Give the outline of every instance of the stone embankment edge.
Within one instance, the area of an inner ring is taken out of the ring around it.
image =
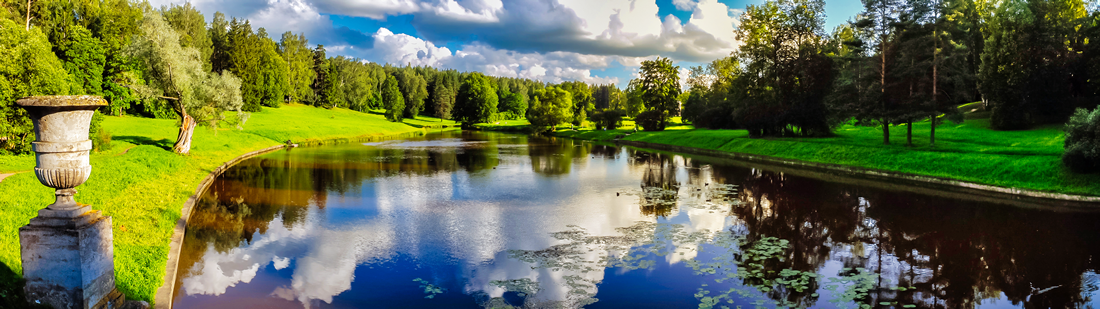
[[[199,184],[194,194],[185,201],[181,211],[181,216],[174,229],[170,244],[169,257],[166,264],[165,273],[163,277],[164,281],[157,290],[154,297],[154,309],[171,309],[176,286],[180,250],[181,250],[186,230],[186,226],[192,213],[196,202],[217,177],[236,164],[242,161],[265,154],[289,148],[289,145],[278,145],[247,153],[224,163],[209,173]],[[400,139],[425,135],[424,130],[398,134],[369,136],[363,136],[351,138],[340,138],[317,140],[310,140],[299,143],[305,146],[323,145],[331,142],[335,143],[358,142],[373,142],[396,139]]]
[[[946,187],[960,188],[976,194],[982,194],[992,198],[1008,200],[1017,200],[1021,197],[1025,197],[1037,202],[1070,202],[1074,204],[1058,205],[1066,209],[1077,209],[1100,210],[1100,196],[1090,196],[1048,192],[1024,189],[995,186],[941,177],[928,176],[884,170],[825,163],[821,163],[767,156],[683,146],[624,140],[610,140],[615,144],[700,155],[744,161],[791,167],[800,169],[821,171],[844,176],[862,177],[904,182],[915,185],[927,184],[942,189]]]

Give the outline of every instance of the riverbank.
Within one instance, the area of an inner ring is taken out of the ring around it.
[[[937,126],[936,147],[928,146],[929,122],[914,123],[913,147],[906,147],[905,126],[896,126],[891,129],[891,145],[882,145],[882,133],[878,128],[846,125],[836,130],[836,136],[824,138],[749,138],[746,130],[710,130],[685,127],[659,132],[633,132],[633,128],[621,130],[599,131],[588,128],[575,131],[563,130],[551,134],[556,136],[598,141],[620,140],[779,158],[943,178],[1007,188],[1076,195],[1100,196],[1100,175],[1073,174],[1061,164],[1064,136],[1059,125],[1046,126],[1024,131],[991,131],[987,119],[972,119],[960,124],[947,123]],[[497,125],[481,129],[506,131],[519,129]]]
[[[215,130],[202,127],[195,130],[191,154],[187,156],[176,155],[170,150],[178,131],[174,120],[127,117],[107,117],[102,126],[113,135],[112,150],[91,154],[93,171],[88,181],[78,188],[77,201],[87,204],[113,218],[116,278],[117,287],[131,299],[152,301],[156,290],[162,283],[172,235],[181,214],[181,208],[206,176],[225,163],[247,153],[283,144],[288,140],[300,144],[315,144],[421,133],[426,131],[418,125],[388,122],[383,116],[340,109],[330,110],[298,105],[289,105],[251,114],[241,131],[230,125]],[[52,191],[40,184],[33,173],[24,173],[34,169],[34,156],[0,156],[0,174],[13,174],[0,182],[0,196],[10,197],[0,200],[0,275],[15,278],[0,278],[0,290],[10,287],[21,272],[18,229],[36,215],[37,210],[52,202]],[[437,123],[438,119],[425,118],[417,121]],[[453,122],[447,121],[443,124],[454,126]]]

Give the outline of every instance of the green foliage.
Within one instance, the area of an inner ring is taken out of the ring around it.
[[[111,144],[112,138],[110,132],[102,127],[102,123],[106,117],[98,109],[93,115],[90,123],[89,134],[89,138],[93,143],[93,150],[96,152],[108,151],[112,148]]]
[[[1100,107],[1091,111],[1078,108],[1065,125],[1065,136],[1064,147],[1065,151],[1062,156],[1062,163],[1076,172],[1093,172],[1100,171]]]
[[[450,119],[455,100],[454,93],[445,85],[436,86],[433,95],[432,102],[434,103],[435,115],[437,118],[444,119]]]
[[[635,118],[635,122],[645,130],[648,131],[662,131],[666,128],[668,116],[667,112],[659,110],[649,110],[638,114]]]
[[[595,124],[597,130],[607,129],[610,130],[614,130],[621,126],[624,113],[618,110],[607,109],[599,112],[594,113],[591,117],[592,120]]]
[[[1040,0],[1032,1],[1014,0],[1001,3],[990,21],[984,51],[981,55],[980,86],[982,94],[992,107],[992,123],[995,129],[1011,130],[1028,128],[1035,124],[1058,122],[1064,121],[1074,108],[1072,104],[1073,84],[1084,84],[1085,72],[1074,73],[1084,67],[1076,61],[1086,39],[1081,36],[1082,21],[1086,17],[1085,2],[1078,0],[1056,1]]]
[[[527,118],[534,127],[547,127],[551,130],[556,130],[557,125],[573,120],[573,111],[572,94],[565,90],[557,87],[548,87],[541,90],[535,91],[530,107],[527,111]]]
[[[134,90],[147,100],[167,105],[182,118],[193,117],[195,121],[216,127],[218,121],[223,120],[225,111],[236,111],[237,122],[242,124],[248,115],[242,112],[241,80],[229,72],[215,73],[203,71],[198,49],[190,47],[185,48],[180,45],[178,33],[170,27],[161,14],[150,9],[146,14],[141,27],[143,35],[134,40],[126,52],[144,65],[146,84],[133,86]],[[190,140],[178,140],[176,146],[189,145]],[[186,126],[181,125],[181,130],[189,130]]]
[[[344,92],[342,91],[339,67],[332,60],[327,60],[325,66],[327,73],[323,75],[325,79],[323,86],[320,90],[322,94],[321,97],[323,100],[322,106],[328,108],[341,107],[345,107]]]
[[[437,295],[445,292],[447,288],[443,288],[430,283],[422,278],[416,278],[412,280],[418,283],[423,290],[424,293],[426,294],[424,298],[428,299],[432,299]]]
[[[201,12],[189,2],[185,2],[183,6],[173,4],[166,9],[162,8],[162,13],[167,21],[180,35],[180,45],[185,48],[192,47],[199,50],[200,60],[203,64],[204,71],[212,71],[212,66],[210,62],[210,58],[213,51],[213,43],[206,27],[205,19]]]
[[[308,41],[303,34],[295,35],[289,31],[282,35],[279,45],[278,51],[280,55],[288,64],[288,75],[290,87],[289,96],[291,102],[303,102],[312,95],[311,83],[312,84],[316,74],[313,69],[313,54],[308,45]]]
[[[404,98],[405,103],[404,118],[415,118],[424,109],[424,101],[428,96],[427,87],[427,83],[425,79],[411,70],[398,70],[396,76],[398,85]]]
[[[558,86],[572,94],[573,110],[573,118],[570,122],[576,125],[580,125],[587,119],[587,115],[595,110],[594,103],[593,90],[589,85],[581,81],[570,81],[564,82]]]
[[[80,94],[99,95],[102,91],[102,81],[106,57],[102,42],[94,37],[90,31],[82,26],[76,25],[69,30],[69,40],[66,45],[60,46],[60,54],[66,70],[73,76],[75,84],[73,91]]]
[[[10,20],[0,20],[0,56],[0,93],[0,154],[11,153],[28,153],[34,137],[31,121],[26,115],[25,110],[15,105],[16,100],[25,96],[40,95],[56,95],[69,94],[73,87],[71,82],[72,78],[64,68],[62,63],[52,51],[45,35],[35,27],[29,31]]]
[[[504,96],[499,99],[501,99],[499,111],[508,115],[506,118],[510,120],[514,120],[523,118],[527,111],[528,107],[528,103],[526,97],[518,93],[506,92]]]
[[[242,83],[240,91],[244,103],[242,109],[249,112],[259,111],[262,106],[277,107],[283,102],[290,91],[289,70],[287,63],[277,52],[277,44],[269,38],[265,30],[261,27],[258,32],[253,32],[250,22],[246,20],[241,21],[235,18],[229,23],[227,32],[221,34],[218,29],[211,33],[218,33],[213,41],[214,53],[218,61],[213,61],[212,66],[214,72],[228,71],[239,77]],[[225,22],[218,22],[218,16],[214,20],[219,24]]]
[[[670,115],[679,112],[677,99],[680,94],[679,66],[673,66],[671,59],[660,57],[654,60],[647,60],[642,62],[639,89],[642,93],[641,98],[648,112],[644,117],[659,117],[656,124],[651,124],[646,130],[665,130]],[[640,113],[637,117],[643,117]]]
[[[405,106],[404,98],[401,93],[399,88],[397,79],[391,75],[387,75],[386,79],[382,86],[382,99],[386,111],[385,113],[386,119],[395,122],[400,122],[404,116]]]
[[[348,58],[342,56],[338,56],[329,60],[338,68],[341,88],[343,92],[344,103],[345,107],[354,110],[363,112],[371,108],[372,101],[375,97],[375,88],[372,80],[370,76],[370,67],[362,63],[360,59]]]
[[[468,127],[476,123],[487,122],[492,115],[497,112],[498,98],[494,90],[490,80],[480,73],[474,72],[465,77],[457,94],[453,113],[456,121],[462,122],[463,126]]]

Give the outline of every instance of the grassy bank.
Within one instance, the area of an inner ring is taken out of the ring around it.
[[[988,119],[972,119],[960,124],[947,123],[937,126],[936,147],[930,147],[928,134],[930,122],[914,123],[914,147],[907,147],[905,137],[906,126],[896,126],[891,129],[891,145],[883,145],[881,129],[875,127],[843,126],[836,131],[836,136],[825,138],[749,138],[746,130],[709,130],[680,127],[662,132],[638,132],[622,138],[628,140],[769,156],[823,163],[838,164],[949,178],[992,185],[1071,194],[1100,195],[1100,176],[1076,174],[1069,171],[1061,164],[1060,157],[1063,151],[1063,133],[1060,125],[1046,126],[1024,131],[991,131]],[[630,127],[624,130],[598,131],[587,128],[576,131],[560,130],[553,135],[592,140],[610,140],[634,131]],[[484,127],[488,130],[503,130],[502,126]]]
[[[350,139],[358,137],[391,135],[423,131],[419,125],[388,122],[382,116],[345,110],[331,110],[295,105],[252,113],[241,131],[235,128],[210,129],[201,127],[196,130],[190,156],[180,156],[169,151],[177,135],[176,121],[127,117],[107,117],[103,126],[113,134],[112,150],[91,155],[93,171],[89,180],[78,188],[77,201],[91,205],[113,219],[116,278],[117,285],[129,298],[151,301],[161,283],[173,228],[180,216],[180,208],[208,173],[223,163],[248,152],[282,144],[285,140],[314,144],[321,140]],[[31,171],[35,164],[33,156],[0,156],[0,174],[17,173],[0,182],[0,214],[0,275],[17,276],[21,273],[18,228],[28,223],[37,211],[53,201],[52,190],[41,185]],[[438,119],[422,119],[417,121],[439,123]]]

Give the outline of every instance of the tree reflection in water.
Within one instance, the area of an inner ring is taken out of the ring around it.
[[[313,149],[307,160],[291,151],[242,162],[219,177],[195,206],[181,254],[180,280],[203,271],[204,255],[227,252],[254,242],[280,224],[287,230],[301,229],[310,218],[323,213],[330,200],[364,198],[362,187],[383,177],[414,182],[421,177],[464,172],[471,179],[487,180],[497,166],[531,165],[506,177],[544,177],[534,184],[584,180],[579,174],[599,180],[598,174],[629,173],[629,184],[613,188],[630,201],[616,212],[630,211],[627,221],[611,235],[593,230],[596,225],[500,228],[507,233],[524,230],[549,231],[549,241],[530,241],[541,247],[504,247],[496,259],[508,259],[550,275],[491,277],[487,285],[507,291],[501,296],[490,296],[486,287],[452,286],[433,300],[461,291],[482,307],[569,308],[610,304],[598,300],[602,291],[616,290],[605,278],[637,270],[652,272],[676,266],[698,283],[694,295],[700,307],[742,306],[971,308],[990,303],[1030,308],[1086,307],[1096,301],[1089,297],[1098,291],[1095,257],[1100,253],[1100,216],[1025,209],[859,187],[740,166],[717,159],[646,152],[571,140],[457,133],[434,142],[455,147],[421,146],[412,142],[389,148],[386,143],[355,151]],[[422,216],[441,214],[449,221],[465,215],[448,213],[447,206],[425,206]],[[519,207],[500,210],[536,213],[539,207]],[[613,201],[602,195],[577,202]],[[555,194],[576,194],[562,185]],[[618,214],[594,213],[598,217]]]

